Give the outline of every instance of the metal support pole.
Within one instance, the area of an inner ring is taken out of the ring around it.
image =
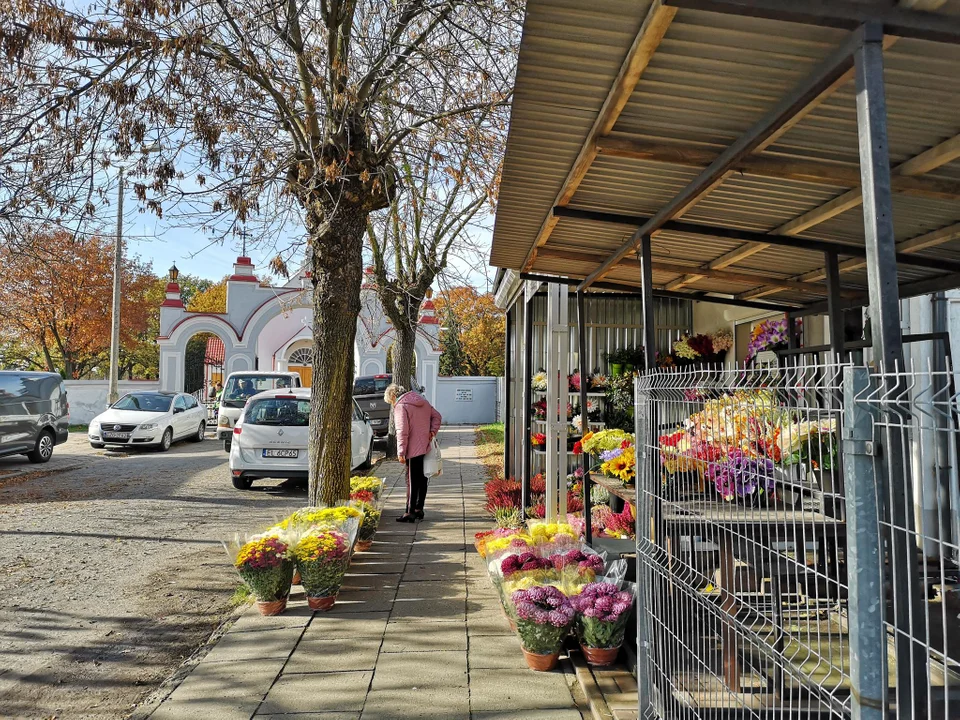
[[[108,403],[112,405],[118,401],[120,326],[121,296],[121,282],[123,251],[122,229],[123,221],[124,172],[121,166],[119,174],[117,218],[117,227],[114,250],[113,287],[111,329],[111,343],[110,347]]]
[[[863,42],[855,52],[856,95],[869,297],[869,312],[875,361],[885,374],[884,398],[905,397],[904,365],[893,219],[883,57],[883,28],[878,23],[864,25]],[[925,717],[929,690],[927,682],[926,632],[923,608],[925,601],[919,578],[919,561],[912,506],[913,493],[910,462],[906,458],[901,428],[910,422],[908,410],[900,412],[892,399],[884,408],[886,425],[883,449],[875,467],[883,511],[890,524],[887,540],[889,547],[888,571],[894,596],[894,624],[896,631],[898,710],[901,717]]]
[[[651,577],[644,566],[643,551],[651,532],[652,518],[660,514],[650,504],[659,495],[655,492],[648,493],[643,481],[649,477],[654,484],[654,490],[659,477],[659,461],[652,449],[657,447],[658,423],[653,402],[641,407],[639,400],[639,384],[635,381],[634,388],[635,436],[637,472],[635,483],[637,499],[636,510],[637,566],[636,571],[639,590],[637,604],[637,671],[639,718],[645,718],[654,703],[651,684],[649,659],[650,637],[646,600],[653,585]],[[656,336],[652,271],[652,244],[650,235],[644,235],[641,239],[639,256],[641,280],[645,375],[656,369]]]
[[[508,308],[505,314],[505,338],[504,391],[502,401],[502,419],[504,427],[504,448],[503,453],[504,473],[507,478],[513,473],[512,453],[514,444],[512,436],[514,425],[513,421],[514,403],[514,398],[511,392],[511,385],[513,374],[512,360],[513,354],[513,344],[515,340],[515,330],[514,326],[515,314],[513,308]]]
[[[836,361],[842,362],[844,358],[844,316],[841,304],[842,299],[840,294],[841,290],[839,264],[839,259],[836,251],[828,251],[824,253],[828,298],[828,313],[830,328],[830,338],[831,356]]]
[[[788,312],[789,313],[785,313],[785,317],[788,333],[788,349],[795,350],[798,348],[798,343],[796,329],[796,319],[794,315]]]
[[[576,292],[578,328],[578,343],[580,386],[579,396],[581,421],[581,436],[590,431],[589,418],[587,403],[588,378],[589,370],[587,362],[587,323],[585,309],[585,294],[582,290]],[[582,453],[580,457],[580,466],[583,472],[582,485],[584,521],[585,525],[584,534],[586,544],[592,544],[592,510],[591,493],[592,487],[589,472],[588,454]]]
[[[867,406],[857,404],[857,399],[867,394],[870,383],[869,371],[861,366],[844,368],[843,472],[845,477],[846,527],[848,542],[847,556],[850,671],[852,711],[852,720],[880,720],[885,717],[884,701],[887,688],[887,643],[884,622],[884,596],[878,498],[878,490],[874,482],[874,458],[876,451],[873,432],[873,418]]]
[[[522,435],[522,463],[521,482],[522,486],[521,513],[525,519],[530,502],[530,492],[532,449],[531,438],[532,414],[532,388],[533,316],[533,304],[530,298],[525,298],[523,302],[523,360],[522,389],[521,396],[523,400],[521,431]]]

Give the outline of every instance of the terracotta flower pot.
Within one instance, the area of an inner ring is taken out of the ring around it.
[[[293,575],[292,578],[292,584],[295,585],[300,585],[301,583],[301,576],[300,572],[295,570]]]
[[[557,664],[559,656],[559,652],[548,654],[536,654],[523,649],[523,653],[529,668],[535,671],[547,672],[553,670]]]
[[[507,619],[512,631],[517,633],[517,624],[515,620],[508,615],[507,614]]]
[[[616,660],[620,650],[619,646],[614,648],[593,648],[586,646],[581,643],[580,647],[588,663],[594,666],[607,666],[613,664]]]
[[[361,541],[357,541],[355,548],[357,552],[364,552],[369,550],[372,546],[373,540],[363,540]]]
[[[285,597],[281,599],[272,601],[257,601],[256,605],[261,615],[268,616],[279,615],[287,608],[287,598]]]
[[[309,608],[312,610],[321,610],[326,611],[331,609],[334,605],[337,597],[336,596],[314,597],[308,597],[307,599]]]

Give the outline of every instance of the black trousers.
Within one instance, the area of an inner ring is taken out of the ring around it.
[[[407,512],[411,514],[418,510],[422,512],[427,491],[428,480],[424,474],[424,461],[425,455],[407,458],[407,504],[406,508]]]

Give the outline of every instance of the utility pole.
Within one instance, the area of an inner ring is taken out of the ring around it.
[[[112,313],[108,402],[111,406],[118,401],[120,325],[121,287],[121,279],[123,252],[122,235],[124,182],[124,168],[120,166],[119,175],[117,223],[114,254]]]

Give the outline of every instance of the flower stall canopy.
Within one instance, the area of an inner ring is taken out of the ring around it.
[[[654,289],[699,300],[723,296],[778,308],[825,307],[830,252],[837,252],[838,291],[848,306],[864,304],[867,281],[853,58],[827,63],[856,31],[856,18],[868,17],[874,6],[884,19],[887,117],[897,272],[903,298],[959,285],[960,255],[960,81],[958,77],[960,8],[955,2],[909,2],[817,3],[780,0],[746,3],[729,0],[598,0],[529,0],[527,11],[490,264],[522,272],[637,287],[641,277],[634,251],[639,227],[653,227],[651,271]]]

